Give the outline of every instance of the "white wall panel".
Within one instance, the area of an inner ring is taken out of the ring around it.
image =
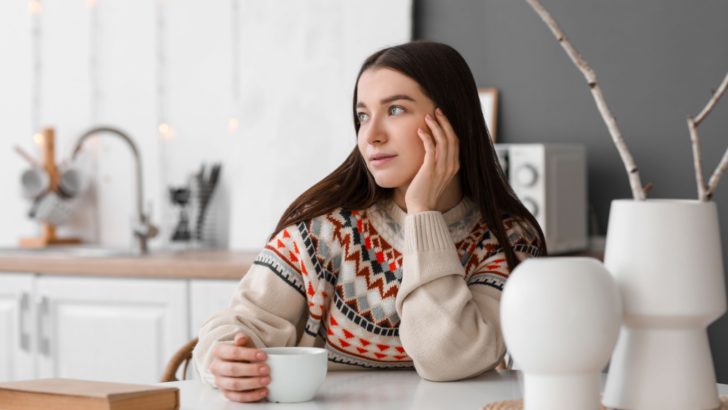
[[[174,137],[163,141],[162,159],[164,179],[168,185],[180,185],[187,182],[192,174],[198,172],[203,161],[209,167],[214,161],[223,163],[222,176],[215,200],[215,217],[227,219],[226,205],[220,201],[226,194],[231,168],[229,163],[235,135],[228,131],[228,121],[231,115],[233,94],[232,83],[232,1],[203,2],[196,0],[177,0],[166,2],[165,38],[167,62],[165,70],[167,74],[165,85],[167,90],[164,103],[168,121],[174,130]],[[217,231],[219,239],[215,241],[222,246],[227,246],[226,226],[222,225]],[[166,207],[166,220],[175,218],[178,211]]]
[[[40,15],[40,42],[41,48],[39,64],[41,65],[40,88],[40,120],[39,127],[53,127],[56,132],[56,158],[59,163],[68,158],[77,135],[88,126],[90,118],[89,67],[88,53],[89,47],[89,9],[85,0],[69,0],[62,2],[48,1],[42,2],[42,11]],[[58,231],[61,236],[79,236],[85,240],[92,241],[96,239],[97,217],[95,206],[88,206],[93,204],[94,192],[89,192],[80,200],[85,206],[84,212],[76,213],[71,226],[64,226]]]
[[[411,1],[370,1],[363,3],[317,0],[302,2],[294,0],[270,2],[248,0],[241,3],[243,74],[243,98],[240,135],[238,139],[234,162],[237,167],[232,195],[231,248],[259,248],[264,244],[281,214],[294,198],[337,167],[356,145],[352,122],[351,101],[357,71],[364,58],[382,47],[407,41],[411,36]]]
[[[25,217],[30,204],[21,198],[18,180],[22,169],[27,165],[12,149],[13,145],[20,145],[29,151],[33,152],[31,117],[32,74],[31,57],[31,19],[28,13],[28,6],[26,2],[18,1],[1,1],[0,6],[0,54],[2,58],[0,65],[0,192],[0,228],[0,246],[15,246],[21,236],[34,236],[39,228]]]
[[[159,164],[160,157],[156,115],[155,28],[156,8],[155,1],[141,0],[99,0],[97,4],[97,21],[95,25],[98,85],[97,96],[97,118],[92,118],[87,127],[100,123],[120,127],[134,139],[141,153],[144,178],[145,211],[150,202],[154,207],[152,212],[156,223],[160,219],[162,200],[161,196]],[[96,155],[98,166],[96,199],[99,217],[98,240],[104,244],[116,246],[131,246],[133,239],[131,233],[131,223],[136,217],[136,189],[134,178],[132,156],[128,146],[114,136],[106,135],[98,138]]]

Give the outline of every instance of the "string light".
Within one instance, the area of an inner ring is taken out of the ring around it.
[[[175,134],[174,129],[168,124],[164,122],[161,122],[158,128],[160,135],[163,139],[170,140],[174,138]]]
[[[166,101],[166,80],[168,77],[166,74],[165,38],[166,30],[166,23],[164,17],[164,10],[165,0],[158,0],[156,4],[156,36],[157,44],[156,57],[157,103],[157,113],[159,125],[158,128],[160,137],[166,140],[174,139],[175,133],[171,125],[167,122]]]
[[[40,1],[41,0],[29,0],[28,3],[28,10],[30,14],[35,15],[42,13],[42,5]]]
[[[100,93],[100,79],[98,65],[100,45],[101,42],[99,38],[100,34],[99,15],[97,4],[97,0],[87,0],[87,5],[90,9],[89,30],[89,55],[88,59],[89,69],[89,83],[90,93],[89,100],[90,118],[92,123],[97,123],[99,118]]]
[[[232,19],[231,30],[231,40],[232,51],[231,55],[232,69],[232,81],[231,88],[232,92],[231,113],[228,123],[228,133],[232,135],[238,131],[239,127],[239,121],[237,117],[240,100],[240,54],[239,39],[240,35],[239,12],[239,5],[238,0],[231,0],[231,15]]]
[[[34,142],[38,147],[42,147],[44,145],[45,139],[43,134],[39,132],[37,132],[33,134],[33,138]]]
[[[43,8],[40,0],[28,0],[28,11],[31,16],[32,77],[31,92],[31,129],[35,132],[33,135],[33,140],[37,147],[43,147],[44,139],[42,133],[39,132],[40,126],[42,72],[41,49],[42,34],[40,18]]]
[[[228,122],[228,133],[233,134],[238,130],[239,126],[239,121],[236,117],[231,117]]]

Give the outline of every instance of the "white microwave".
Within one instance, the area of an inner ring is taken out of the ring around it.
[[[495,144],[496,152],[501,165],[514,192],[524,205],[533,215],[543,230],[549,254],[558,254],[578,251],[586,249],[588,245],[587,218],[587,181],[586,148],[581,144],[528,144]]]

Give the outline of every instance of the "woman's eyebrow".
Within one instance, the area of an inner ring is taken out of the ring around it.
[[[398,100],[406,100],[414,102],[416,102],[413,98],[407,95],[403,94],[397,94],[380,100],[380,104],[382,105]],[[366,105],[362,102],[358,102],[356,106],[358,108],[366,108]]]

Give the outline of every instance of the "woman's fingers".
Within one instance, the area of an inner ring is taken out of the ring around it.
[[[438,123],[442,128],[447,136],[449,141],[454,143],[457,142],[457,137],[455,132],[446,116],[445,116],[443,111],[439,107],[435,111]]]
[[[425,154],[424,163],[429,166],[434,165],[435,159],[436,148],[434,140],[432,136],[428,133],[420,128],[418,128],[417,132],[419,136],[423,143],[425,150]]]
[[[238,346],[245,346],[254,347],[250,338],[246,335],[242,333],[237,333],[234,337],[234,344]]]
[[[262,377],[249,377],[239,378],[233,377],[215,376],[215,384],[219,389],[231,391],[243,392],[262,388],[266,386],[270,383],[270,377],[266,376]]]
[[[214,376],[235,377],[240,377],[263,376],[269,375],[270,371],[267,364],[259,363],[234,362],[230,361],[222,361],[215,359],[210,366],[210,371]]]
[[[267,396],[267,389],[261,388],[262,389],[253,390],[245,392],[241,392],[225,390],[223,389],[222,391],[225,397],[232,401],[241,402],[253,402],[261,400]]]
[[[448,154],[449,155],[448,164],[452,167],[451,170],[453,174],[459,170],[459,141],[453,128],[449,121],[440,108],[436,108],[436,116],[438,123],[442,128],[447,138],[449,147]]]
[[[267,356],[264,351],[254,348],[240,346],[227,343],[219,343],[214,349],[213,355],[217,358],[227,361],[239,361],[260,362],[265,360]]]
[[[435,138],[436,156],[436,167],[441,174],[444,173],[447,168],[448,155],[449,145],[450,145],[448,139],[443,130],[435,119],[428,113],[425,117],[426,122],[432,133]]]

